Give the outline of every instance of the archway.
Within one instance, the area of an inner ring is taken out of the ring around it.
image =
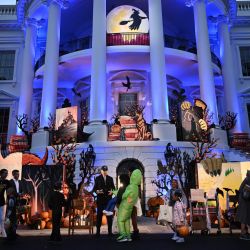
[[[140,193],[141,203],[143,214],[145,213],[145,183],[144,172],[145,172],[144,168],[142,164],[139,160],[132,158],[127,158],[123,160],[118,164],[116,172],[117,172],[116,183],[118,187],[119,185],[119,176],[122,174],[128,174],[129,170],[129,168],[133,166],[134,167],[139,168],[137,169],[141,170],[143,178],[142,177],[142,182],[140,188],[141,192]]]

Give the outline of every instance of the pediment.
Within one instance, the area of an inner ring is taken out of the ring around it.
[[[15,100],[19,98],[9,93],[2,90],[0,90],[0,100]]]

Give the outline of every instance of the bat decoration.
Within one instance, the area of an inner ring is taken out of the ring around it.
[[[130,80],[128,76],[126,76],[127,83],[122,82],[122,85],[127,88],[127,93],[130,88],[131,90],[131,84]]]
[[[78,96],[81,97],[81,93],[76,91],[76,89],[74,88],[72,88],[73,93]]]

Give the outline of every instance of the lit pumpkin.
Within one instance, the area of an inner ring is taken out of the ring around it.
[[[41,216],[43,219],[47,219],[49,216],[49,212],[45,211],[44,210],[41,214]]]
[[[46,222],[43,220],[41,220],[40,225],[40,229],[44,229],[46,225]]]
[[[106,215],[103,215],[102,218],[102,225],[106,225],[107,223],[107,219]]]
[[[52,229],[53,225],[52,227],[52,221],[48,221],[46,224],[46,229]]]
[[[189,235],[189,227],[187,226],[181,226],[178,228],[178,232],[181,237],[185,237]]]

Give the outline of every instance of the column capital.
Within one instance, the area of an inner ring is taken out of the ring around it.
[[[194,6],[197,1],[202,1],[206,3],[208,1],[206,0],[186,0],[185,3],[185,4],[187,7],[191,7]]]
[[[208,18],[209,21],[217,25],[224,23],[225,24],[229,24],[230,22],[229,17],[225,15],[220,15],[216,17],[210,16]]]
[[[47,5],[48,7],[51,3],[55,3],[57,4],[63,9],[67,9],[69,6],[69,1],[65,0],[42,0],[43,4]]]
[[[43,26],[43,24],[44,26],[46,22],[45,19],[42,19],[38,20],[34,18],[26,18],[25,21],[25,27],[29,26],[33,26],[37,28],[39,28]]]

